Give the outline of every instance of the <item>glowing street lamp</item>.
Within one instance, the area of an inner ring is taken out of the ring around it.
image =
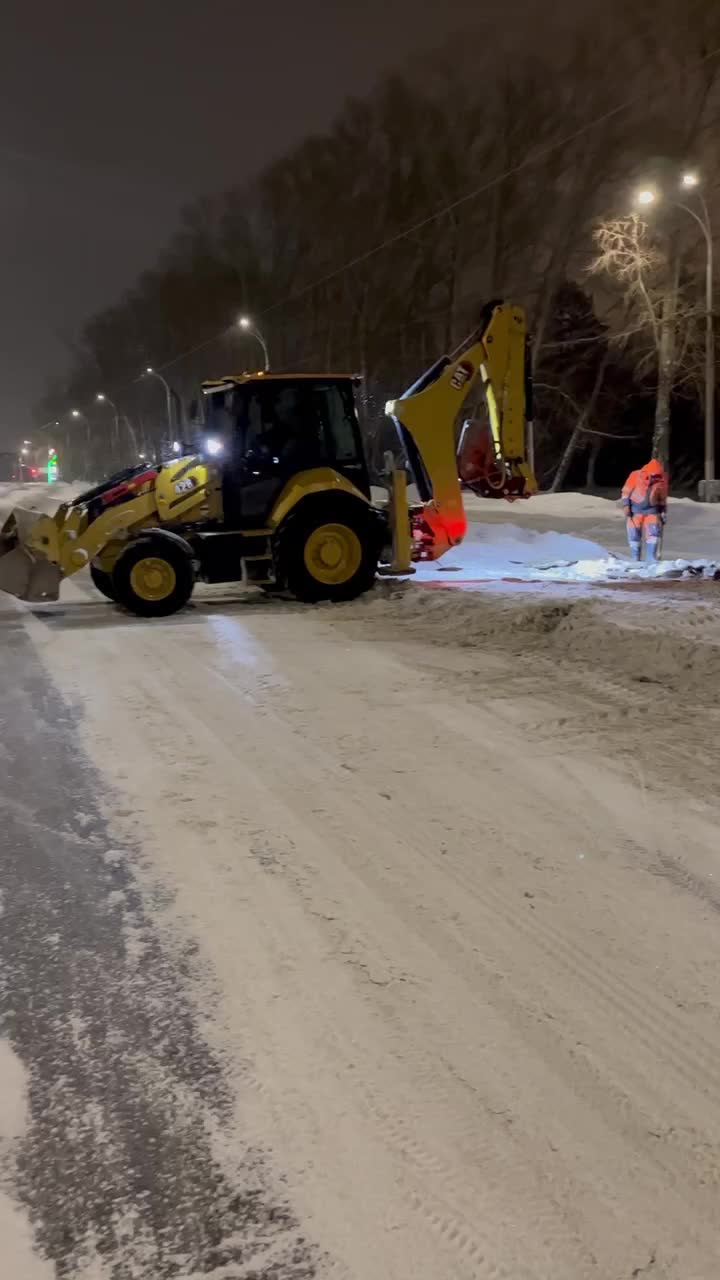
[[[649,188],[645,188],[638,191],[635,198],[635,203],[640,206],[648,206],[653,204],[657,199],[657,193]]]
[[[238,318],[237,324],[240,329],[255,337],[262,348],[264,357],[264,369],[266,373],[270,368],[270,360],[268,347],[265,339],[261,332],[250,317],[244,315]]]

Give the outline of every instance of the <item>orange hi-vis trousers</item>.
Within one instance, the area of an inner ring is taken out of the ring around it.
[[[639,562],[642,558],[643,540],[644,534],[645,543],[646,559],[650,561],[657,561],[660,557],[663,529],[663,524],[659,513],[655,512],[644,512],[626,516],[626,527],[628,543],[632,559]]]

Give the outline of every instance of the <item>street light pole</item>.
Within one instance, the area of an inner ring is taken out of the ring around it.
[[[270,368],[270,360],[268,347],[265,338],[259,329],[249,317],[245,316],[241,316],[237,323],[239,328],[255,337],[263,350],[264,362],[264,371],[268,372]]]
[[[126,427],[126,429],[131,440],[133,449],[136,455],[139,454],[137,438],[135,431],[129,419],[126,415],[122,415],[122,419]]]
[[[705,423],[705,478],[708,489],[715,480],[715,350],[714,327],[713,276],[713,250],[712,237],[708,220],[708,234],[707,241],[708,251],[706,267],[706,341],[705,364],[706,390]],[[710,500],[711,494],[706,491],[706,500]],[[706,219],[707,210],[703,199]]]
[[[700,177],[695,171],[683,174],[680,186],[686,190],[695,192],[702,211],[702,217],[691,207],[681,201],[675,200],[671,202],[690,216],[700,228],[706,243],[705,305],[705,379],[704,434],[704,480],[700,492],[706,501],[714,500],[713,489],[716,483],[715,436],[715,356],[714,333],[714,256],[712,230],[708,206],[699,187]],[[657,190],[651,188],[638,192],[637,203],[650,206],[657,198]]]
[[[78,409],[75,408],[70,411],[70,416],[76,420],[82,420],[85,425],[86,443],[85,462],[86,466],[90,463],[91,442],[90,429],[90,422],[86,415]],[[89,478],[89,473],[86,472],[85,479]]]
[[[112,409],[114,418],[113,453],[119,455],[119,442],[120,438],[119,425],[119,412],[116,404],[104,393],[101,392],[96,395],[96,401],[109,405]]]
[[[705,321],[705,466],[704,475],[706,488],[705,495],[706,500],[711,500],[710,487],[715,480],[715,358],[714,335],[714,285],[713,281],[714,265],[713,240],[708,207],[702,193],[697,192],[703,213],[702,218],[689,206],[679,203],[680,207],[692,217],[700,227],[706,242]]]
[[[145,370],[145,375],[153,377],[160,381],[165,389],[168,430],[171,439],[173,435],[173,426],[172,391],[166,379],[152,367],[148,366]]]

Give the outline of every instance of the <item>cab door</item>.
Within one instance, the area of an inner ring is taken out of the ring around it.
[[[310,385],[301,381],[269,378],[262,382],[247,384],[239,389],[233,446],[226,470],[224,493],[226,520],[239,528],[259,528],[265,525],[276,501],[285,486],[298,472],[322,464],[322,445],[318,424],[314,422],[308,395]]]
[[[315,424],[315,430],[321,441],[321,449],[324,462],[350,481],[365,497],[370,498],[370,486],[367,462],[356,409],[352,380],[348,378],[320,378],[311,383],[309,389],[310,407]]]

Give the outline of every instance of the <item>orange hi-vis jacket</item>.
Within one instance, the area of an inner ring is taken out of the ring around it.
[[[622,500],[625,516],[632,516],[650,514],[664,514],[667,506],[668,488],[667,477],[660,463],[652,460],[641,468],[630,473],[622,491]]]

